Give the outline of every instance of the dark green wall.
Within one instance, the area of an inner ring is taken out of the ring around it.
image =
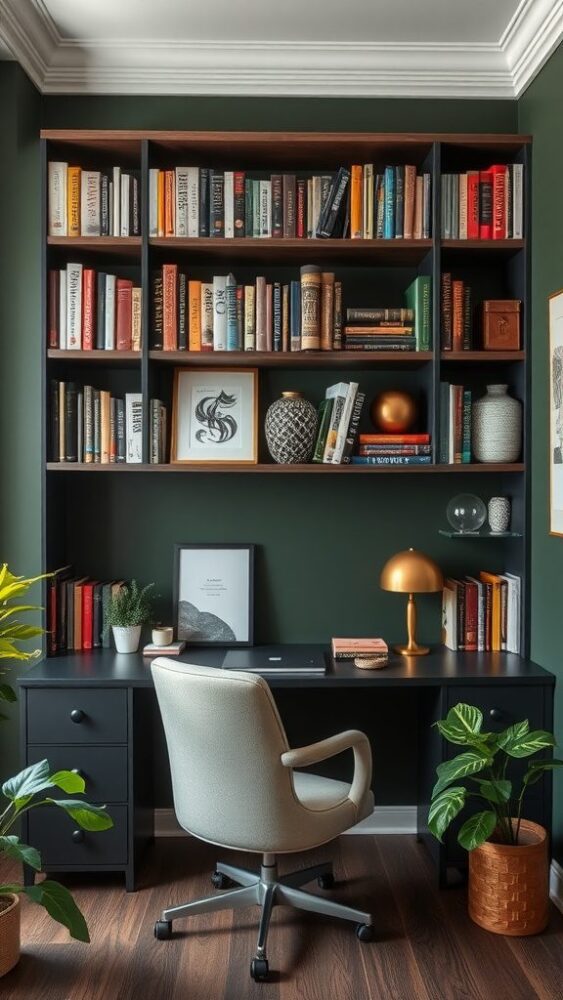
[[[549,294],[563,287],[563,199],[561,195],[561,180],[563,168],[563,136],[561,130],[563,79],[563,47],[559,47],[519,102],[519,129],[533,134],[532,254],[532,530],[531,586],[532,590],[532,656],[537,662],[555,672],[559,679],[556,689],[556,732],[560,746],[559,757],[563,756],[563,655],[561,641],[561,614],[563,603],[563,539],[549,536],[548,509],[548,452],[549,412],[547,299]],[[559,862],[563,864],[563,773],[555,777],[554,830],[554,848]]]

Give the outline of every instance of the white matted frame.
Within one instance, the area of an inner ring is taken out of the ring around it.
[[[171,462],[183,464],[214,464],[219,463],[249,465],[258,462],[258,370],[226,368],[183,368],[175,370],[172,423]]]
[[[233,543],[180,543],[175,545],[174,574],[174,620],[178,639],[187,641],[190,645],[207,646],[252,646],[254,639],[254,545]]]
[[[563,289],[549,296],[549,410],[550,432],[549,449],[549,533],[563,538]]]

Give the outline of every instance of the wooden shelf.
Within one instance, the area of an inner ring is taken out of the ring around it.
[[[521,362],[525,360],[525,351],[499,351],[477,350],[475,351],[441,351],[440,356],[442,361],[465,362],[469,363],[506,362]]]
[[[484,464],[468,464],[405,466],[333,465],[312,464],[298,465],[280,465],[273,463],[261,463],[254,465],[240,465],[224,463],[195,464],[167,464],[163,465],[145,464],[101,464],[59,463],[49,462],[46,467],[49,472],[96,473],[184,473],[275,474],[345,474],[417,474],[518,473],[524,471],[524,463]]]
[[[432,352],[400,351],[356,352],[343,350],[306,352],[271,352],[241,351],[200,352],[150,350],[149,355],[151,360],[166,365],[182,365],[206,367],[247,367],[304,369],[335,368],[370,368],[382,365],[399,364],[417,365],[426,363],[432,360],[433,356]]]
[[[272,260],[276,262],[288,261],[295,265],[299,264],[301,259],[328,259],[348,262],[385,263],[389,265],[416,265],[431,251],[433,240],[379,239],[375,240],[361,239],[298,239],[266,237],[224,238],[203,237],[193,238],[170,237],[162,238],[151,237],[148,242],[151,247],[163,251],[188,253],[212,259],[233,258],[255,261]]]
[[[142,355],[141,351],[99,350],[72,350],[52,349],[47,350],[47,355],[50,360],[56,360],[61,362],[98,363],[114,364],[127,363],[140,363]]]
[[[456,251],[475,252],[487,254],[502,254],[509,255],[517,252],[525,248],[526,244],[525,239],[478,239],[474,240],[464,239],[441,239],[441,246],[443,250],[452,251]]]
[[[131,257],[140,256],[142,238],[137,236],[125,237],[58,237],[48,236],[47,245],[51,247],[77,251],[98,252],[113,256],[126,256]]]

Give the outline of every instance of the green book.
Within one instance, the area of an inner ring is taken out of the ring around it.
[[[422,351],[431,351],[431,276],[421,275],[416,278],[405,291],[407,307],[414,310],[415,324],[416,349]]]
[[[315,463],[322,463],[324,455],[325,448],[333,407],[333,399],[324,398],[320,403],[318,412],[319,416],[318,429],[317,437],[312,461]]]

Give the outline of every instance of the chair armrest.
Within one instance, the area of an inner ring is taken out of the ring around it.
[[[354,751],[354,774],[349,796],[356,806],[360,805],[371,784],[372,764],[371,747],[365,734],[356,730],[346,731],[305,747],[297,748],[284,752],[281,756],[281,761],[284,766],[292,768],[310,766],[337,755],[349,749]]]

